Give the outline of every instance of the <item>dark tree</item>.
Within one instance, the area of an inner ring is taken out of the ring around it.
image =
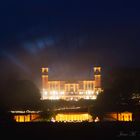
[[[40,103],[40,99],[41,95],[39,90],[35,84],[31,81],[27,80],[17,80],[15,81],[10,81],[6,84],[4,89],[2,98],[1,99],[3,103],[3,104],[6,108],[13,109],[36,109],[38,108]]]

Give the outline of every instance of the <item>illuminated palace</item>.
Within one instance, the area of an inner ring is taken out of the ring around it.
[[[57,100],[61,99],[66,100],[74,100],[76,101],[80,99],[96,99],[98,94],[101,92],[102,92],[101,83],[101,67],[94,67],[93,70],[94,74],[93,75],[93,79],[89,80],[78,81],[72,82],[66,81],[52,80],[54,81],[49,80],[48,75],[48,68],[42,68],[42,95],[41,99],[44,100],[46,99],[51,100]]]

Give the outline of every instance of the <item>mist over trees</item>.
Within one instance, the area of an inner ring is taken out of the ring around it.
[[[16,80],[10,81],[9,79],[3,88],[1,95],[1,106],[2,106],[7,109],[12,109],[14,110],[19,109],[23,110],[24,109],[37,109],[39,107],[41,95],[39,90],[37,86],[31,81],[27,80]]]
[[[134,92],[140,95],[140,85],[139,87],[140,79],[140,70],[139,68],[135,69],[121,68],[119,69],[111,69],[105,76],[102,80],[103,84],[103,88],[104,92],[102,94],[98,95],[98,97],[96,101],[88,101],[68,102],[60,100],[61,101],[44,101],[40,100],[41,96],[41,94],[37,86],[38,85],[35,85],[33,81],[28,80],[24,80],[12,79],[7,81],[1,89],[0,96],[1,94],[0,103],[0,109],[2,108],[10,110],[33,110],[40,109],[47,110],[47,108],[53,109],[51,108],[68,107],[80,106],[83,107],[94,107],[93,111],[106,111],[110,109],[118,108],[118,106],[124,103],[126,104],[130,104],[130,100]]]
[[[133,93],[139,93],[140,95],[140,68],[116,68],[111,70],[109,75],[108,78],[104,79],[104,81],[107,86],[104,87],[106,91],[110,92],[107,94],[113,94],[113,96],[119,96],[125,98],[130,98]]]
[[[138,106],[140,101],[140,68],[124,68],[116,69],[118,68],[110,70],[110,73],[107,78],[106,76],[103,80],[104,84],[104,89],[103,93],[99,94],[95,103],[92,111],[98,115],[99,115],[102,117],[104,114],[105,113],[109,111],[135,111],[139,108]],[[133,98],[134,93],[138,98],[139,96],[139,99],[135,100]]]

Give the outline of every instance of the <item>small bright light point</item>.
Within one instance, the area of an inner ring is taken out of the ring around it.
[[[47,91],[44,91],[44,94],[47,95]]]
[[[51,122],[55,122],[55,120],[52,116],[51,121]]]

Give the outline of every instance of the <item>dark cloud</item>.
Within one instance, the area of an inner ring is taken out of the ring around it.
[[[39,84],[40,80],[40,68],[43,66],[49,66],[51,69],[50,74],[52,78],[62,78],[62,79],[74,77],[75,79],[89,77],[92,66],[99,65],[106,69],[116,66],[127,66],[132,67],[140,65],[139,59],[140,31],[140,11],[138,2],[126,1],[123,0],[119,1],[82,1],[78,0],[72,1],[57,0],[45,1],[47,0],[14,1],[8,0],[0,3],[1,7],[0,40],[0,62],[3,66],[1,69],[2,81],[10,77],[16,73],[20,79],[30,79]]]

